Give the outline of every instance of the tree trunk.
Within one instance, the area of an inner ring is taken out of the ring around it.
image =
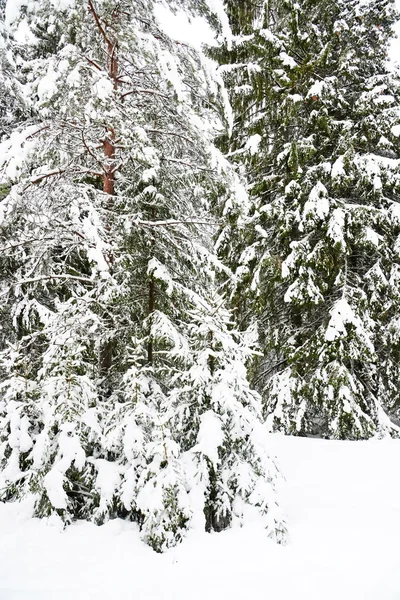
[[[109,212],[108,222],[106,226],[106,230],[110,235],[112,226],[112,212],[114,208],[115,184],[115,175],[118,168],[116,164],[116,133],[113,125],[108,125],[105,136],[101,142],[103,146],[104,157],[103,170],[104,168],[103,183],[103,191],[108,195],[107,202],[107,209]],[[98,29],[104,40],[107,48],[107,69],[108,75],[112,81],[114,93],[118,92],[118,74],[119,70],[118,55],[118,43],[117,39],[113,39],[103,25],[92,0],[88,0],[88,7],[94,18]],[[114,341],[110,338],[101,348],[99,361],[100,363],[100,372],[106,376],[112,366],[113,358]],[[108,262],[111,271],[114,259],[111,251],[108,256]],[[113,12],[113,21],[119,18],[118,12]]]
[[[154,278],[151,274],[149,284],[149,292],[148,311],[148,315],[151,320],[151,316],[155,309],[155,283]],[[148,351],[148,363],[152,365],[153,363],[153,341],[150,333],[149,332]],[[153,251],[155,246],[156,241],[155,239],[155,235],[153,232],[151,244]],[[156,215],[155,214],[155,209],[156,208],[152,207],[151,214],[151,219],[155,220]]]

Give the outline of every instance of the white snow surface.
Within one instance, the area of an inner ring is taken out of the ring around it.
[[[93,600],[271,600],[400,600],[400,554],[398,550],[400,535],[400,441],[386,439],[363,442],[340,442],[266,435],[268,448],[276,455],[286,478],[281,490],[281,501],[288,514],[290,537],[287,546],[279,546],[267,538],[257,522],[250,522],[243,527],[216,534],[194,532],[179,547],[159,556],[141,542],[135,525],[121,520],[112,521],[100,527],[80,521],[63,531],[58,522],[30,519],[27,504],[0,504],[0,600]]]

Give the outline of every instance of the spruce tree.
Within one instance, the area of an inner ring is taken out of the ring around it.
[[[278,474],[274,462],[265,455],[264,430],[261,424],[261,404],[259,394],[250,388],[246,376],[246,366],[251,358],[256,336],[254,331],[250,330],[243,336],[233,326],[233,315],[226,309],[224,300],[215,294],[190,314],[192,318],[188,337],[191,351],[190,367],[177,376],[175,391],[171,394],[172,412],[181,447],[185,451],[184,460],[189,462],[193,474],[191,494],[200,499],[200,504],[203,508],[206,529],[219,531],[234,523],[241,523],[247,513],[254,512],[260,516],[260,525],[266,529],[268,535],[279,542],[284,541],[286,533],[285,519],[280,509],[273,484]]]
[[[317,1],[266,2],[255,15],[252,3],[244,16],[231,11],[237,30],[232,49],[220,53],[236,114],[236,131],[228,149],[247,178],[251,204],[247,214],[232,215],[240,232],[240,243],[224,251],[238,264],[236,301],[243,324],[255,313],[264,357],[253,366],[252,379],[263,395],[265,417],[271,429],[302,435],[312,433],[335,438],[360,439],[376,434],[398,433],[389,416],[397,412],[398,382],[398,233],[399,146],[398,79],[387,65],[389,43],[397,16],[391,0]]]

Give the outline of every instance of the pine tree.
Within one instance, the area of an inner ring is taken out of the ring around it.
[[[99,523],[118,514],[140,522],[143,539],[159,552],[179,542],[191,524],[193,512],[188,493],[192,472],[185,468],[185,452],[172,408],[178,380],[184,380],[193,364],[195,350],[191,341],[191,313],[204,305],[204,292],[214,286],[214,270],[222,268],[212,251],[214,220],[209,207],[227,186],[226,164],[220,164],[212,140],[221,127],[217,94],[222,85],[209,61],[195,50],[171,40],[155,22],[152,1],[76,0],[58,8],[48,0],[24,7],[13,27],[30,31],[19,62],[27,77],[35,124],[15,130],[2,144],[2,176],[14,185],[1,205],[1,292],[3,300],[3,327],[0,359],[2,399],[0,424],[3,498],[10,499],[34,492],[38,516],[56,512],[67,522],[76,517],[90,518]],[[273,494],[273,468],[268,476],[265,465],[252,468],[261,483],[252,482],[242,495],[246,502],[256,486],[260,499],[250,501],[265,513],[276,506],[261,495]],[[237,487],[230,491],[230,503],[241,493]],[[249,450],[241,459],[252,464]],[[242,369],[240,386],[248,386]],[[242,436],[250,435],[244,423]],[[228,323],[224,335],[230,336]]]
[[[242,25],[231,50],[222,53],[237,119],[230,152],[247,176],[252,200],[245,227],[241,223],[241,240],[231,252],[231,261],[240,263],[237,271],[239,307],[244,324],[255,313],[265,358],[253,366],[252,379],[263,395],[266,420],[272,429],[298,434],[315,433],[331,437],[356,439],[398,431],[387,414],[396,410],[398,371],[397,320],[398,306],[397,275],[399,262],[397,243],[399,233],[396,196],[398,189],[398,78],[387,67],[388,46],[396,16],[393,2],[385,0],[327,2],[323,1],[265,2],[263,12],[252,15],[254,32]]]

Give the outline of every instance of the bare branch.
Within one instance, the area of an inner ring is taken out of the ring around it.
[[[169,99],[169,96],[160,92],[156,90],[141,88],[135,88],[135,89],[128,91],[121,95],[122,99],[129,95],[139,93],[155,95],[165,99]]]
[[[189,138],[179,133],[175,133],[175,132],[156,129],[145,129],[146,133],[151,133],[163,135],[168,135],[172,136],[177,137],[186,141],[190,144],[195,145],[195,143]]]
[[[34,185],[50,177],[51,177],[63,174],[66,172],[66,168],[62,170],[60,169],[49,173],[43,174],[39,176],[35,179],[30,181],[30,183],[25,187],[23,191],[25,191],[32,185]]]
[[[88,278],[70,275],[50,275],[48,276],[44,276],[33,278],[22,280],[14,283],[14,285],[21,285],[40,282],[42,281],[46,281],[54,279],[71,280],[80,281],[93,284],[93,280]]]
[[[112,44],[111,40],[108,37],[105,30],[102,25],[100,19],[96,10],[93,4],[92,0],[88,0],[88,4],[90,12],[92,13],[94,18],[96,22],[96,24],[100,32],[107,44],[107,45],[111,46]]]
[[[218,226],[221,224],[217,222],[208,221],[192,220],[175,220],[153,221],[147,221],[139,220],[134,222],[136,224],[148,227],[167,226],[171,226],[183,224],[188,225],[201,225]]]
[[[11,244],[7,246],[0,247],[0,253],[4,253],[9,250],[13,250],[19,247],[37,242],[43,243],[45,241],[53,241],[57,238],[51,237],[47,237],[49,238],[36,238],[28,240],[23,241],[17,244]]]
[[[36,179],[30,181],[30,182],[23,190],[24,192],[33,185],[35,185],[48,178],[67,173],[69,169],[65,168],[67,169],[62,169],[58,170],[38,176]],[[74,173],[78,175],[91,175],[97,177],[103,177],[105,173],[89,170],[71,170],[70,173]],[[102,166],[100,162],[100,166]]]
[[[40,133],[45,130],[49,129],[50,127],[51,126],[47,125],[42,127],[41,128],[32,134],[27,137],[26,140],[29,140],[33,138]]]
[[[97,163],[103,170],[105,172],[104,166],[102,164],[97,158],[96,156],[88,146],[86,142],[84,134],[84,130],[82,129],[81,133],[82,141],[84,145],[85,148],[89,154]],[[100,175],[103,176],[103,174]]]
[[[99,65],[94,61],[85,56],[84,58],[93,66],[98,70],[101,72],[103,72],[103,70],[101,66]]]
[[[160,158],[162,160],[183,165],[193,169],[202,171],[207,172],[215,172],[215,170],[209,168],[196,165],[194,165],[183,160],[170,157],[166,157],[164,156]]]

